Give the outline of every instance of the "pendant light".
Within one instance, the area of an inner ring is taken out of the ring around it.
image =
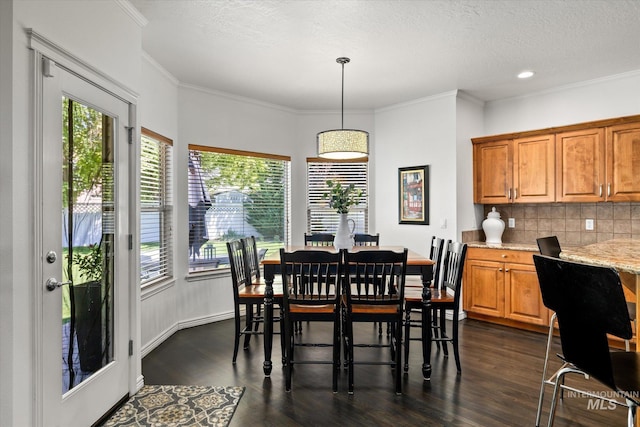
[[[363,157],[368,155],[368,143],[369,135],[366,131],[351,129],[344,129],[344,64],[349,63],[350,59],[346,57],[340,57],[335,60],[342,66],[342,101],[341,112],[342,116],[341,129],[337,129],[320,132],[317,135],[318,156],[323,158],[334,159],[350,159]]]

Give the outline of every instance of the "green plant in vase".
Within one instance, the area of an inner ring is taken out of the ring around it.
[[[329,190],[323,194],[323,199],[329,199],[329,206],[337,211],[340,217],[337,230],[334,239],[334,247],[337,249],[349,249],[354,245],[353,238],[353,233],[355,229],[355,223],[352,219],[348,219],[347,215],[351,206],[357,205],[363,194],[363,190],[356,189],[354,184],[350,184],[345,186],[339,182],[327,179],[326,183]],[[350,221],[352,225],[350,229],[349,225]]]
[[[344,187],[339,181],[327,180],[326,183],[329,190],[322,195],[324,199],[329,199],[329,207],[336,209],[337,213],[342,214],[347,214],[350,207],[358,204],[360,197],[362,197],[363,193],[362,189],[356,189],[354,184],[350,184]]]

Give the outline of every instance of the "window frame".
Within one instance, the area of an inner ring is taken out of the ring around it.
[[[307,233],[335,233],[339,219],[339,214],[328,205],[328,200],[322,199],[320,188],[325,186],[320,181],[325,182],[328,178],[345,184],[354,183],[358,189],[364,192],[358,204],[350,208],[348,216],[356,222],[356,233],[369,234],[369,166],[368,157],[353,159],[329,159],[310,157],[306,159],[306,200],[307,204],[306,213],[306,227]],[[354,164],[363,165],[365,176],[364,180],[359,180],[347,174],[341,173],[341,169]],[[313,176],[322,165],[326,165],[329,173],[321,176]],[[328,227],[317,227],[315,224],[319,219],[325,223]],[[332,164],[336,169],[331,170]]]
[[[289,245],[291,233],[290,227],[291,201],[291,157],[282,155],[217,147],[194,144],[188,144],[188,156],[191,156],[192,151],[196,151],[200,153],[213,153],[217,154],[239,156],[285,162],[283,178],[284,180],[284,210],[283,214],[284,222],[283,226],[284,230],[283,244],[277,247]],[[188,277],[195,278],[203,275],[214,274],[221,271],[228,271],[229,267],[228,263],[222,263],[219,265],[202,266],[194,268],[191,261],[192,254],[189,252],[188,267]],[[208,195],[211,199],[213,206],[216,202],[216,197],[221,193],[216,193],[216,189],[208,188]],[[223,258],[226,256],[226,246],[223,255],[221,246],[214,249],[215,256]],[[215,239],[210,239],[206,242],[218,242],[221,240]],[[241,237],[249,237],[251,233]],[[203,171],[205,176],[209,171]],[[241,193],[245,190],[235,190]],[[186,185],[189,187],[189,178]],[[227,192],[233,191],[227,188]],[[266,242],[267,245],[274,242]],[[260,245],[260,239],[257,244]]]
[[[140,141],[140,173],[139,177],[140,205],[140,224],[138,233],[140,256],[140,272],[139,279],[142,290],[158,284],[174,280],[174,247],[175,243],[173,230],[174,226],[174,185],[173,181],[174,165],[173,140],[149,129],[141,126]],[[158,262],[146,262],[149,273],[145,273],[145,264],[142,258],[144,254],[143,245],[145,241],[144,228],[144,221],[145,213],[153,213],[158,212],[158,228],[157,232],[159,237]],[[145,138],[158,145],[158,150],[160,158],[158,176],[158,182],[152,182],[153,178],[144,176],[143,165],[145,151],[143,146]],[[143,201],[145,194],[143,180],[147,180],[148,185],[157,185],[160,194],[157,207],[146,206]],[[159,272],[158,276],[144,277],[145,274],[153,274],[155,270]]]

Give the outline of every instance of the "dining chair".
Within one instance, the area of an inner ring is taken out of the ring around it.
[[[411,328],[422,328],[422,323],[420,319],[412,318],[412,315],[417,315],[422,313],[422,298],[416,300],[416,292],[422,292],[423,286],[422,280],[419,276],[418,278],[408,277],[406,281],[405,300],[405,314],[404,325],[405,329],[404,344],[404,351],[405,355],[404,364],[404,372],[408,372],[409,366],[409,349],[411,340],[418,341],[422,339],[418,337],[411,338]],[[430,247],[430,253],[429,258],[434,262],[433,269],[433,278],[430,287],[439,286],[443,251],[445,240],[436,236],[432,236]],[[407,298],[408,293],[411,297]]]
[[[578,263],[541,255],[533,255],[544,305],[556,313],[560,335],[563,365],[553,376],[554,388],[548,423],[549,427],[553,425],[558,394],[561,389],[575,390],[585,396],[628,407],[628,426],[634,426],[636,409],[640,402],[638,395],[640,388],[640,354],[635,352],[610,351],[607,334],[624,339],[631,339],[633,332],[619,275],[614,268]],[[608,397],[603,392],[587,392],[564,385],[564,377],[568,374],[578,374],[595,379],[624,399],[624,402]]]
[[[536,242],[540,252],[542,255],[554,257],[559,258],[561,251],[561,247],[558,239],[555,235],[553,236],[544,237],[536,239]]]
[[[335,235],[328,233],[315,233],[309,234],[305,233],[304,238],[305,246],[333,246]]]
[[[354,236],[354,242],[355,246],[379,246],[379,233],[375,234],[363,234],[355,233]]]
[[[234,349],[232,361],[235,365],[241,336],[244,336],[244,343],[243,348],[248,350],[251,335],[263,334],[263,331],[259,330],[259,324],[264,322],[263,317],[254,312],[254,307],[263,305],[266,287],[264,284],[254,284],[253,282],[245,245],[243,239],[237,239],[226,243],[231,273],[232,284],[234,303],[234,322],[235,326],[234,343]],[[277,302],[282,300],[282,288],[281,284],[273,284],[274,298]],[[245,318],[246,324],[244,328],[241,327],[242,315],[241,310],[244,306],[245,312]],[[279,317],[274,316],[274,321],[280,321]]]
[[[448,240],[443,246],[441,262],[437,267],[442,276],[435,281],[436,284],[432,287],[430,305],[432,311],[431,340],[442,345],[444,356],[448,357],[447,343],[451,341],[458,375],[462,372],[459,351],[459,316],[463,274],[466,257],[467,245],[463,243]],[[415,288],[408,288],[405,294],[405,304],[415,309],[422,309],[422,291]],[[408,360],[410,337],[411,322],[410,318],[405,318],[405,361]],[[447,313],[451,313],[452,325],[451,335],[447,334],[446,321]],[[409,368],[405,367],[405,373]],[[406,312],[410,310],[405,308]]]
[[[557,315],[554,311],[550,318],[549,328],[547,336],[547,341],[539,397],[536,419],[536,427],[539,427],[541,417],[544,398],[545,386],[553,384],[552,378],[548,378],[547,372],[553,338],[555,324],[556,324]],[[541,255],[555,258],[559,258],[562,250],[558,239],[555,235],[535,239]],[[635,325],[636,313],[636,304],[633,302],[626,303],[630,319]],[[625,341],[625,347],[626,351],[630,351],[630,342],[627,338]],[[563,397],[561,388],[561,398]]]
[[[402,359],[400,351],[401,346],[404,294],[408,252],[406,248],[401,252],[387,250],[344,252],[345,264],[343,319],[345,353],[348,372],[348,393],[354,394],[354,364],[389,364],[394,371],[395,394],[402,394]],[[389,322],[391,331],[389,343],[354,343],[354,324],[358,322]],[[354,360],[354,347],[371,347],[375,348],[386,347],[390,348],[390,358],[387,362],[376,360]]]
[[[293,366],[301,364],[332,364],[332,391],[337,393],[340,362],[340,299],[342,283],[343,257],[340,252],[329,252],[313,250],[301,250],[290,252],[280,249],[281,268],[284,293],[283,300],[285,343],[285,389],[288,393],[291,389]],[[333,322],[333,342],[329,344],[305,342],[297,342],[299,335],[294,333],[294,324],[301,321],[322,322]],[[332,360],[318,360],[317,358],[301,360],[295,357],[295,346],[333,347]]]

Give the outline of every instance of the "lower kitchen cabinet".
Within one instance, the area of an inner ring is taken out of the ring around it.
[[[477,248],[468,248],[464,277],[464,301],[463,306],[469,317],[518,326],[518,324],[548,326],[550,315],[549,311],[543,304],[532,256],[536,252],[493,248]]]

